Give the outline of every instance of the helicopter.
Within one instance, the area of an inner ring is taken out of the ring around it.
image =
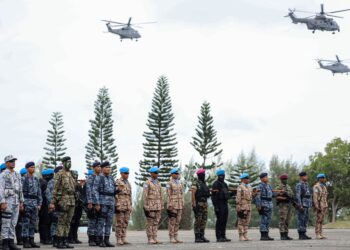
[[[335,13],[349,11],[350,9],[346,9],[337,11],[328,12],[324,12],[324,6],[325,5],[321,4],[321,12],[317,13],[305,11],[301,11],[289,9],[289,13],[285,17],[289,16],[294,24],[301,23],[305,23],[308,29],[313,31],[311,33],[315,33],[316,30],[325,31],[331,31],[333,35],[334,33],[335,35],[335,31],[341,32],[339,26],[336,21],[329,17],[342,18],[344,17],[342,17],[331,14]],[[296,12],[307,13],[312,13],[313,15],[306,17],[302,18],[298,18],[294,13]]]
[[[350,60],[346,59],[348,60],[340,60],[338,56],[336,54],[336,60],[330,60],[316,59],[320,67],[320,68],[324,69],[329,70],[333,73],[333,75],[337,73],[341,73],[341,74],[345,73],[348,75],[349,71],[350,73],[350,68],[346,65],[341,62],[348,61]],[[327,62],[330,64],[325,64],[322,62]]]
[[[127,23],[115,22],[116,21],[106,20],[102,20],[100,21],[106,22],[106,27],[107,25],[108,32],[116,34],[120,36],[120,41],[122,41],[124,39],[129,39],[133,40],[134,38],[137,42],[141,36],[139,32],[135,29],[132,26],[140,28],[140,27],[136,25],[143,24],[147,24],[154,23],[156,22],[147,22],[141,23],[131,24],[131,20],[132,18],[130,17]],[[113,28],[115,27],[122,27],[120,28]]]

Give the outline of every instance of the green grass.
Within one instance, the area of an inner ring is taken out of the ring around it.
[[[325,225],[324,224],[324,228],[333,229],[350,229],[350,221],[337,221],[334,223],[329,223]]]

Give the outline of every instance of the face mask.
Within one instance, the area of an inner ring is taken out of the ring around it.
[[[204,181],[205,179],[205,174],[199,174],[197,175],[199,180]]]
[[[225,175],[221,175],[219,176],[218,177],[219,182],[220,181],[224,181],[225,177]]]
[[[69,162],[65,162],[64,165],[65,169],[69,170],[71,167],[71,162],[67,161]]]
[[[284,180],[281,180],[282,184],[286,185],[287,184],[287,180],[286,179],[282,179]]]

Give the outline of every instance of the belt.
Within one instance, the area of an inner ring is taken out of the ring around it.
[[[310,198],[312,196],[310,195],[306,195],[302,196],[302,198]]]
[[[24,198],[31,199],[36,199],[39,197],[35,195],[24,195]]]
[[[100,192],[100,195],[111,196],[115,196],[115,194],[114,193],[104,192]]]
[[[261,200],[270,201],[272,201],[272,198],[265,197],[261,197]]]

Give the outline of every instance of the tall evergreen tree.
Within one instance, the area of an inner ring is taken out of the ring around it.
[[[42,162],[45,167],[52,168],[57,167],[62,158],[65,154],[67,149],[64,145],[65,140],[64,135],[63,125],[64,127],[63,117],[61,113],[59,112],[54,112],[49,123],[51,127],[47,132],[48,132],[46,143],[47,146],[43,148],[46,152]]]
[[[89,140],[86,147],[86,154],[85,156],[87,165],[87,169],[89,169],[92,163],[96,160],[101,162],[105,161],[109,161],[112,169],[111,173],[114,178],[117,174],[117,167],[118,155],[116,151],[115,139],[113,137],[113,129],[112,108],[112,103],[109,97],[108,90],[105,86],[98,91],[97,99],[94,104],[95,108],[94,112],[95,116],[94,120],[90,120],[91,128],[88,133],[89,135]]]
[[[169,86],[167,78],[164,76],[159,77],[153,98],[151,111],[148,115],[147,125],[148,129],[143,135],[146,141],[143,145],[144,150],[143,157],[144,159],[139,162],[139,171],[135,173],[136,175],[136,184],[142,186],[149,176],[148,169],[153,166],[157,166],[160,170],[158,180],[162,183],[163,187],[169,179],[169,173],[170,169],[178,165],[178,160],[176,159],[178,151],[176,145],[177,145],[176,138],[176,133],[174,133],[174,116],[172,112],[172,108],[171,99],[169,93]]]

